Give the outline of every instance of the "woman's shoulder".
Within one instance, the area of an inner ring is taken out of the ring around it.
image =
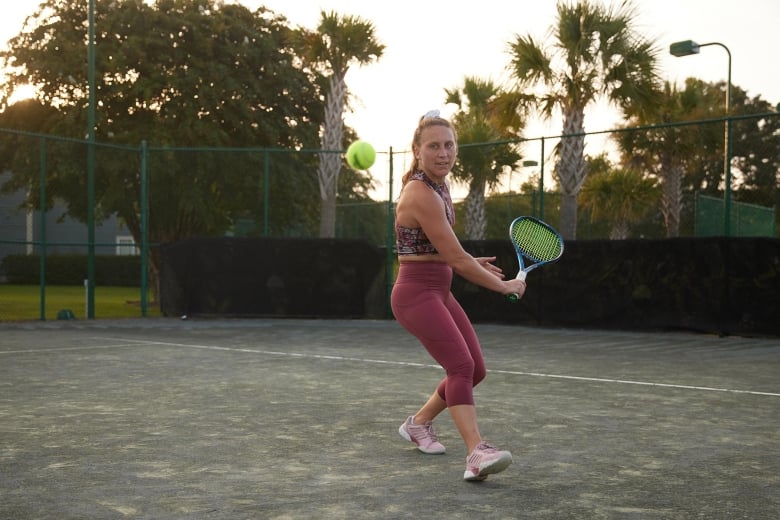
[[[417,182],[407,184],[398,201],[397,208],[398,215],[412,216],[417,222],[421,223],[427,219],[426,215],[430,216],[447,213],[443,201],[434,191],[421,182]]]
[[[410,179],[404,187],[401,193],[402,198],[405,194],[416,198],[421,197],[426,198],[431,197],[438,198],[433,189],[424,182],[419,179]]]

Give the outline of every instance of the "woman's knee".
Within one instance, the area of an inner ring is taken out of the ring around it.
[[[457,375],[464,378],[470,379],[472,382],[472,386],[475,386],[485,379],[487,371],[484,363],[480,360],[478,361],[471,357],[460,360],[457,366],[448,371],[448,374],[453,375]]]
[[[475,366],[473,373],[473,386],[476,386],[485,379],[486,375],[486,368],[482,365],[478,366]]]

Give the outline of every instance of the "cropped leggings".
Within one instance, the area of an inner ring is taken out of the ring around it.
[[[391,307],[398,322],[421,342],[429,353],[445,370],[446,376],[437,387],[437,391],[448,407],[458,405],[474,405],[473,388],[485,378],[486,370],[479,341],[469,319],[450,291],[453,272],[448,264],[441,262],[402,262],[391,296]]]

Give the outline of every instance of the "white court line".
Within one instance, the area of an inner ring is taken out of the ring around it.
[[[702,391],[757,395],[767,396],[780,397],[780,393],[752,391],[722,388],[688,385],[646,382],[640,381],[603,378],[573,376],[526,372],[498,370],[488,370],[488,372],[515,375],[563,379],[619,384],[636,385]]]
[[[0,351],[0,355],[7,354],[17,354],[22,353],[26,354],[35,353],[42,353],[66,351],[85,350],[92,350],[111,349],[120,348],[137,347],[139,343],[126,343],[128,344],[110,345],[89,346],[69,347],[62,347],[18,350]]]
[[[366,363],[441,369],[440,365],[395,361],[391,361],[343,356],[257,350],[255,349],[174,343],[156,341],[134,340],[107,338],[102,338],[118,341],[135,341],[139,344],[152,345],[159,345],[208,350],[238,352],[277,356],[357,362]],[[761,396],[780,397],[780,393],[754,391],[700,386],[649,382],[617,379],[551,374],[542,373],[488,369],[488,373],[526,376],[592,382],[617,384],[647,386],[665,388],[702,391],[754,395]]]

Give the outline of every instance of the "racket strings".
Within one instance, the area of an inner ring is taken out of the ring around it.
[[[512,239],[518,249],[522,254],[535,261],[542,261],[547,262],[558,258],[562,252],[562,242],[559,236],[554,232],[532,221],[521,221],[512,226]]]

